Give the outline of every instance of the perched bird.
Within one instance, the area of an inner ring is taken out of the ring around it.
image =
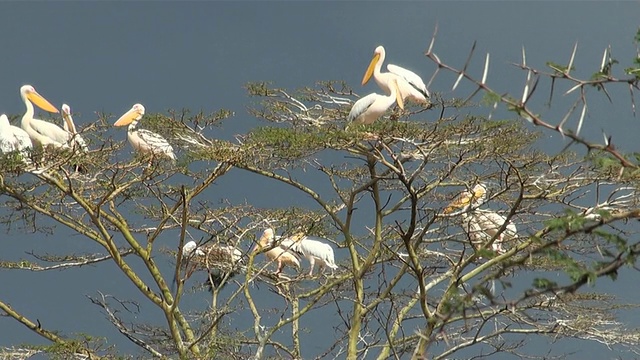
[[[75,125],[71,116],[71,110],[68,104],[62,104],[61,108],[64,121],[63,122],[63,126],[64,130],[70,134],[70,143],[72,148],[77,149],[84,152],[88,152],[88,147],[85,141],[82,137],[77,131]]]
[[[158,134],[148,130],[142,129],[136,129],[138,122],[143,116],[145,112],[144,106],[140,104],[135,104],[131,109],[120,117],[114,124],[114,126],[122,126],[129,125],[127,134],[129,142],[135,150],[146,153],[165,156],[173,160],[177,160],[172,147],[165,138]]]
[[[382,115],[383,115],[392,104],[397,101],[400,108],[404,110],[404,103],[402,98],[398,89],[398,81],[392,78],[390,87],[391,91],[390,95],[386,96],[375,93],[370,94],[358,100],[352,107],[348,116],[347,121],[359,124],[371,124],[377,120]]]
[[[33,118],[34,114],[34,108],[33,104],[46,111],[54,113],[60,112],[54,106],[43,97],[30,85],[23,85],[20,90],[20,95],[26,106],[26,111],[22,118],[21,127],[28,134],[32,141],[38,143],[44,147],[52,145],[57,148],[69,148],[68,142],[70,138],[70,133],[52,123],[38,119]]]
[[[383,46],[379,46],[374,50],[374,55],[365,73],[362,81],[362,85],[366,84],[373,75],[377,85],[388,94],[393,90],[391,86],[391,79],[397,79],[399,91],[403,100],[409,99],[419,103],[426,103],[430,95],[422,79],[415,73],[402,67],[391,64],[386,65],[389,72],[381,72],[381,68],[385,58],[385,50]]]
[[[509,222],[501,233],[497,233],[506,221],[505,217],[493,211],[478,209],[486,200],[487,189],[485,185],[479,183],[472,188],[471,192],[465,191],[456,197],[444,211],[445,215],[458,210],[462,211],[463,228],[468,235],[471,242],[474,248],[478,249],[494,238],[496,238],[492,244],[492,249],[499,253],[503,253],[502,242],[507,239],[516,237],[517,233],[517,228],[513,223]]]
[[[16,126],[10,125],[8,118],[4,113],[0,117],[0,150],[5,154],[15,151],[19,151],[24,161],[28,163],[29,157],[29,152],[32,147],[32,143],[28,134],[22,129]]]
[[[275,242],[274,229],[268,228],[264,230],[262,235],[254,248],[254,251],[260,251],[266,249],[268,249],[265,254],[269,260],[277,262],[278,266],[276,274],[280,274],[284,267],[288,265],[300,269],[300,261],[297,255],[291,250],[281,244],[276,244]]]
[[[322,241],[327,239],[322,239],[322,238],[300,235],[283,239],[280,243],[282,247],[295,251],[305,257],[310,263],[310,267],[309,276],[313,276],[313,272],[316,262],[318,263],[320,272],[322,272],[323,267],[326,266],[330,268],[333,276],[333,271],[339,267],[335,263],[333,247],[329,244]]]

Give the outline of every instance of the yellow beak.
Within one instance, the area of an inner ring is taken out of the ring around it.
[[[54,106],[47,100],[39,94],[36,92],[30,92],[26,95],[29,101],[30,101],[41,109],[50,112],[55,113],[59,113],[58,109]]]
[[[445,208],[444,211],[445,215],[455,211],[456,209],[460,209],[463,208],[469,204],[471,199],[469,196],[465,195],[462,196],[456,199]]]
[[[135,120],[139,120],[141,118],[141,114],[136,110],[135,109],[131,109],[126,113],[121,116],[114,124],[114,126],[123,126],[128,125]]]
[[[375,66],[379,60],[380,56],[379,54],[375,54],[372,59],[365,73],[361,84],[364,85],[367,83],[373,74]]]

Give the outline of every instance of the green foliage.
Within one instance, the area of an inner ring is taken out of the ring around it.
[[[572,71],[575,70],[575,67],[568,68],[568,66],[559,64],[554,62],[548,61],[547,63],[546,61],[546,66],[556,71],[556,75],[560,75],[564,74],[568,71]]]

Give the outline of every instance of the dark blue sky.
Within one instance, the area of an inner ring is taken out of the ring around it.
[[[242,86],[249,81],[272,81],[277,86],[293,88],[313,85],[317,80],[346,80],[361,95],[378,90],[373,82],[362,88],[359,82],[377,44],[386,46],[388,62],[408,67],[428,80],[436,67],[422,56],[437,23],[439,29],[435,50],[442,60],[461,67],[474,40],[478,42],[475,74],[481,74],[483,54],[490,51],[492,62],[488,83],[502,93],[523,88],[524,75],[508,64],[519,61],[523,45],[527,50],[528,64],[543,68],[546,61],[567,62],[574,44],[578,41],[577,74],[587,77],[598,69],[604,48],[611,44],[615,58],[625,65],[637,54],[632,41],[639,24],[640,3],[634,2],[330,2],[109,2],[4,2],[0,14],[0,65],[0,112],[15,115],[25,112],[18,91],[21,85],[30,84],[58,107],[64,102],[71,106],[77,126],[96,120],[95,111],[120,115],[138,101],[151,113],[184,108],[209,112],[222,108],[233,110],[236,116],[207,133],[212,137],[230,138],[258,124],[245,110],[251,103]],[[62,331],[95,333],[112,337],[126,349],[135,349],[100,318],[97,307],[90,305],[83,295],[120,290],[127,282],[107,264],[85,270],[42,274],[0,270],[0,299]],[[630,110],[627,89],[612,90],[614,104],[594,101],[583,133],[599,141],[603,128],[624,149],[634,150],[639,127]],[[78,239],[15,233],[0,240],[0,254],[11,259],[25,256],[23,251],[99,251],[94,246]],[[29,331],[7,319],[0,319],[0,346],[36,340]],[[467,95],[463,88],[452,94],[452,76],[439,76],[430,89],[447,98]],[[66,316],[79,313],[98,319],[99,323],[80,328]],[[544,116],[557,117],[556,109],[541,108]],[[125,141],[125,132],[113,130],[112,137]],[[223,181],[247,181],[241,175],[233,175]],[[206,298],[193,300],[201,307]],[[246,194],[235,194],[237,202]],[[553,135],[558,145],[562,140]]]

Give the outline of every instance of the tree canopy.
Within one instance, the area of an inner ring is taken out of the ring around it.
[[[82,235],[77,241],[93,241],[103,249],[101,254],[32,255],[29,259],[0,259],[4,271],[82,271],[84,265],[113,263],[121,273],[118,280],[132,284],[146,301],[139,303],[98,291],[87,296],[120,333],[142,349],[140,354],[125,354],[110,346],[114,340],[60,333],[39,323],[25,310],[0,298],[0,312],[51,342],[51,347],[17,345],[0,356],[23,356],[42,351],[65,358],[135,357],[240,359],[299,358],[455,358],[504,353],[530,357],[561,356],[562,352],[541,354],[531,339],[578,339],[637,354],[640,338],[624,319],[624,311],[638,307],[599,290],[603,278],[616,279],[626,269],[635,269],[640,245],[636,239],[640,214],[637,190],[638,156],[618,150],[609,136],[600,144],[580,136],[591,97],[611,98],[609,87],[628,86],[632,99],[638,87],[639,58],[620,71],[610,49],[605,50],[601,67],[587,80],[573,74],[578,61],[574,47],[565,66],[550,61],[543,70],[526,63],[526,50],[519,65],[525,79],[522,94],[503,94],[490,86],[489,54],[478,73],[469,65],[476,55],[474,45],[460,70],[435,55],[435,36],[425,58],[438,66],[433,78],[445,72],[455,75],[454,90],[462,83],[471,92],[449,99],[432,89],[429,107],[410,103],[404,110],[396,108],[370,126],[347,124],[347,115],[357,96],[348,83],[327,80],[292,92],[269,83],[249,83],[246,88],[253,101],[248,113],[264,123],[231,141],[214,138],[207,129],[225,122],[232,112],[222,109],[212,114],[181,112],[144,115],[140,124],[170,140],[179,159],[175,163],[155,154],[126,157],[120,154],[129,145],[104,136],[114,120],[106,114],[80,132],[90,146],[88,153],[74,149],[34,149],[27,166],[15,153],[5,154],[0,163],[1,218],[8,230],[53,233],[62,229]],[[280,274],[264,254],[279,245],[277,237],[267,247],[255,246],[266,228],[273,228],[282,239],[299,235],[320,237],[333,248],[338,269],[307,275],[309,262],[302,258],[302,270],[287,267]],[[248,198],[243,202],[231,202],[225,194],[246,186],[254,191],[267,183],[278,183],[287,190],[278,195],[287,206],[263,208]],[[559,92],[576,97],[561,119],[544,119],[537,107],[543,97],[552,106]],[[573,145],[554,153],[546,152],[542,133],[558,132]],[[152,309],[162,314],[162,325],[138,322],[136,314]],[[182,306],[185,297],[208,296],[208,306],[195,309]],[[248,179],[242,185],[220,183],[234,171]],[[203,252],[183,252],[183,246],[192,239]],[[471,191],[480,183],[487,190],[482,199]],[[451,204],[467,197],[465,206],[455,210]],[[170,239],[171,247],[158,245],[159,239]],[[509,110],[497,118],[492,109]],[[502,220],[486,225],[489,215]],[[240,251],[240,258],[230,258],[234,248]]]

